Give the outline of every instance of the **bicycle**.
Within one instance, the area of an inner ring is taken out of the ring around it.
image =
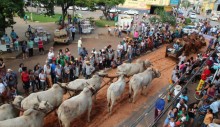
[[[203,99],[204,95],[206,95],[206,92],[203,88],[202,90],[196,91],[194,94],[194,98],[199,101]]]

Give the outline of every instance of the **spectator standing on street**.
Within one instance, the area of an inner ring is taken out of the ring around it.
[[[42,68],[39,75],[40,85],[43,90],[44,92],[46,88],[46,74],[45,74],[43,69]]]
[[[72,33],[72,38],[74,42],[75,36],[76,28],[73,26],[70,28],[70,32]]]
[[[118,30],[118,37],[121,38],[122,36],[122,26],[120,26]]]
[[[40,38],[38,42],[39,53],[41,54],[42,51],[44,55],[44,51],[43,42]]]
[[[82,38],[80,36],[80,39],[78,41],[78,54],[79,56],[82,48]]]
[[[86,61],[86,79],[87,79],[91,78],[91,74],[95,71],[95,68],[94,67],[90,65],[90,61]]]
[[[27,69],[27,67],[25,67],[24,66],[23,71],[21,75],[21,77],[23,84],[23,88],[25,92],[26,96],[28,96],[29,92],[30,84],[29,79],[29,75]]]
[[[29,57],[32,57],[33,55],[33,50],[34,44],[33,40],[29,39],[28,42],[29,53]]]
[[[2,58],[0,58],[0,78],[4,77],[6,74],[6,69],[5,64]]]
[[[54,57],[54,53],[53,48],[50,48],[49,52],[48,53],[48,58],[47,56],[48,60],[48,64],[49,62],[51,64]]]
[[[13,28],[10,35],[12,39],[13,44],[18,38],[18,34],[17,36],[16,32],[14,32]]]
[[[202,127],[208,127],[209,124],[212,123],[213,119],[213,114],[212,109],[207,109],[207,113],[206,114],[203,122]]]
[[[35,80],[34,71],[33,70],[29,70],[29,76],[30,82],[30,86],[32,86],[32,92],[35,92],[35,87],[37,87]]]
[[[165,96],[161,94],[160,94],[158,99],[157,100],[155,104],[155,121],[157,118],[161,113],[164,109],[165,105],[165,99],[164,101],[165,97]]]
[[[71,21],[72,19],[70,14],[68,14],[68,24],[71,24]]]
[[[57,64],[55,70],[56,78],[55,83],[60,82],[62,82],[62,69],[59,64]]]
[[[46,79],[48,88],[51,88],[53,84],[52,82],[51,71],[51,67],[49,63],[46,65],[45,71],[44,69],[46,75]]]
[[[23,59],[28,58],[27,54],[28,52],[27,42],[25,40],[22,44],[22,49]]]
[[[4,38],[6,44],[6,48],[10,50],[10,47],[11,41],[7,34],[6,35],[5,33]]]

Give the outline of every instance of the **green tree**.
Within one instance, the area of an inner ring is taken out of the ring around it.
[[[88,6],[88,4],[90,0],[57,0],[56,3],[57,5],[61,6],[62,12],[62,26],[64,26],[65,17],[67,16],[67,11],[70,6],[74,6],[72,7],[77,6],[85,6],[83,7]]]
[[[181,6],[187,9],[190,5],[190,2],[187,0],[183,0],[181,4]]]
[[[55,0],[38,0],[38,2],[44,4],[44,9],[45,7],[46,11],[45,15],[49,16],[53,16],[55,14],[54,11]]]
[[[24,4],[23,0],[1,0],[0,5],[0,36],[1,36],[5,33],[5,29],[8,27],[10,27],[14,24],[16,23],[13,18],[14,15],[16,14],[21,17],[25,16],[24,15],[24,11],[23,6],[24,8]]]
[[[120,4],[122,4],[126,1],[124,0],[96,0],[95,3],[97,5],[103,6],[105,8],[102,9],[103,13],[103,15],[104,15],[106,19],[110,19],[108,18],[109,12],[109,10],[114,7]]]

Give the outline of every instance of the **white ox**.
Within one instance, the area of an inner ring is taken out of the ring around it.
[[[67,88],[70,89],[77,91],[82,91],[85,87],[89,86],[94,88],[96,91],[99,90],[102,82],[103,77],[108,74],[103,71],[100,72],[92,76],[92,78],[88,79],[77,79],[68,83]],[[94,97],[96,98],[95,95]],[[92,87],[91,85],[92,83]]]
[[[0,127],[43,127],[43,124],[45,113],[43,113],[43,112],[32,109],[27,109],[29,110],[25,111],[23,115],[19,117],[15,118],[2,121],[0,121]]]
[[[118,80],[110,85],[107,91],[107,99],[108,103],[107,107],[108,105],[108,110],[110,113],[111,115],[112,113],[112,109],[117,98],[121,96],[125,88],[125,86],[126,84],[124,75],[121,75]]]
[[[21,101],[24,99],[22,96],[16,96],[13,102],[11,103],[13,104],[3,104],[0,108],[0,121],[1,121],[14,118],[19,116],[20,112],[21,111],[17,108],[20,108]],[[37,102],[40,104],[34,105],[34,109],[36,109],[46,112],[51,111],[53,108],[53,106],[47,102],[46,101]]]
[[[17,96],[12,103],[13,104],[3,104],[0,108],[0,121],[1,121],[17,117],[19,116],[20,110],[19,110],[13,106],[17,106],[20,107],[20,104],[23,99],[23,97],[21,96]]]
[[[1,121],[14,118],[19,116],[20,110],[17,109],[12,106],[14,105],[8,104],[3,104],[0,108],[0,121]]]
[[[130,79],[129,84],[129,92],[130,102],[131,100],[131,94],[133,90],[133,102],[132,100],[133,104],[135,102],[135,98],[139,90],[141,89],[141,95],[144,87],[145,86],[146,86],[150,84],[154,78],[159,78],[161,74],[160,73],[159,71],[152,68],[148,68],[148,69],[141,73],[140,73],[133,75],[134,76]]]
[[[144,70],[152,65],[150,61],[148,59],[144,61],[139,59],[135,62],[137,63],[124,63],[121,65],[117,67],[117,71],[120,72],[122,72],[128,76],[132,76],[133,75],[144,71]]]
[[[61,122],[64,127],[70,127],[70,123],[76,118],[81,115],[87,110],[88,110],[88,122],[90,122],[90,114],[92,107],[92,91],[88,88],[86,86],[80,94],[69,99],[64,101],[59,107],[57,111],[58,117],[58,118]]]
[[[66,92],[66,90],[59,85],[58,84],[54,84],[51,88],[45,91],[42,91],[30,94],[30,95],[23,100],[22,100],[21,104],[21,108],[23,108],[25,110],[32,108],[37,108],[35,107],[39,105],[39,102],[44,101],[49,102],[49,104],[50,104],[55,108],[59,106],[62,102],[63,98],[63,94],[67,93]]]

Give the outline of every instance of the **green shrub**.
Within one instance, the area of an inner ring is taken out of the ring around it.
[[[115,24],[115,22],[110,20],[95,20],[95,22],[96,26],[101,27],[110,26],[114,26]]]
[[[186,18],[185,20],[185,24],[188,25],[191,23],[191,19],[190,18]]]

